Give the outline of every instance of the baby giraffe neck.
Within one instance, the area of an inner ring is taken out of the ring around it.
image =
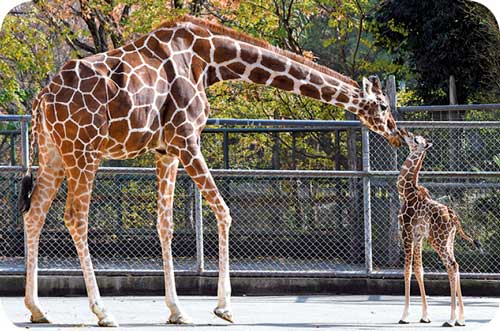
[[[423,161],[425,157],[425,151],[420,152],[416,151],[410,153],[410,154],[405,161],[401,169],[398,179],[398,191],[401,199],[405,200],[409,200],[415,196],[418,190],[418,179],[419,173],[421,169]]]

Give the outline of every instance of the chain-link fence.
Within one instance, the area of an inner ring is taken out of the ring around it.
[[[275,122],[275,131],[257,127],[253,120],[253,127],[246,130],[222,128],[214,128],[202,137],[206,155],[217,167],[260,168],[265,169],[216,169],[213,173],[219,188],[231,210],[233,221],[230,234],[231,270],[259,275],[310,273],[323,276],[382,274],[400,275],[403,261],[397,217],[400,204],[396,186],[397,171],[409,152],[406,147],[397,150],[390,147],[384,139],[359,127],[358,122]],[[500,165],[496,158],[500,155],[500,122],[402,122],[398,125],[430,139],[434,143],[424,163],[421,183],[428,188],[434,198],[447,204],[457,212],[465,230],[483,243],[483,252],[471,248],[457,237],[455,248],[457,258],[465,277],[499,277],[500,245]],[[156,229],[156,181],[153,168],[110,168],[102,167],[96,178],[89,219],[90,249],[96,269],[100,271],[160,272],[162,268],[160,247]],[[207,272],[217,270],[217,230],[215,218],[186,174],[181,171],[177,180],[174,207],[175,234],[173,244],[176,271]],[[22,167],[9,165],[0,167],[0,197],[2,201],[0,232],[0,272],[24,272],[24,245],[22,220],[17,210],[18,188]],[[65,190],[64,184],[52,206],[42,233],[40,245],[40,269],[54,272],[80,269],[76,253],[63,221]],[[435,253],[427,244],[424,248],[424,264],[427,271],[443,272],[444,268]],[[296,170],[320,163],[322,159],[329,162],[332,170]],[[348,147],[348,130],[357,137],[356,145]],[[348,157],[354,157],[356,168],[347,170]],[[272,170],[278,159],[281,167],[295,170]],[[215,143],[220,137],[224,144]]]

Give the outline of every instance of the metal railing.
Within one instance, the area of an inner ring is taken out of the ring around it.
[[[407,155],[407,148],[391,149],[384,139],[361,127],[358,121],[295,121],[211,119],[205,134],[223,134],[224,166],[230,168],[230,135],[331,131],[346,129],[360,131],[360,147],[361,168],[356,170],[277,170],[213,169],[212,173],[231,210],[234,219],[230,237],[231,267],[234,273],[257,275],[286,275],[400,277],[403,263],[397,219],[399,204],[395,182],[399,167]],[[397,125],[431,138],[435,144],[425,160],[421,181],[433,195],[457,210],[466,231],[483,241],[483,253],[468,248],[460,239],[456,239],[456,253],[464,278],[500,278],[500,212],[496,212],[500,201],[500,166],[493,161],[495,155],[500,155],[500,122],[401,122]],[[155,227],[156,213],[156,184],[154,168],[122,167],[101,167],[97,176],[91,205],[89,238],[93,260],[97,270],[102,273],[128,272],[141,273],[161,273],[160,249]],[[181,170],[178,176],[174,206],[175,236],[173,244],[176,272],[210,274],[217,270],[217,231],[215,218],[186,174]],[[1,116],[0,121],[20,121],[22,137],[22,165],[0,166],[0,194],[4,207],[0,212],[0,273],[24,273],[22,220],[16,209],[17,187],[28,156],[28,116]],[[63,221],[65,190],[64,184],[49,213],[40,244],[40,268],[42,272],[59,273],[74,272],[79,269],[78,260]],[[429,247],[424,247],[424,261],[425,269],[438,276],[444,276],[444,270],[437,256]]]

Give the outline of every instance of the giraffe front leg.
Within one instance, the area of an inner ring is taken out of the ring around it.
[[[419,288],[421,296],[422,304],[422,315],[420,323],[430,323],[430,319],[428,317],[428,307],[426,298],[426,294],[425,290],[423,265],[422,258],[422,239],[414,246],[414,269],[415,275]]]
[[[181,152],[181,161],[189,176],[193,179],[201,193],[208,202],[215,215],[217,220],[219,240],[219,269],[218,292],[218,304],[214,311],[215,315],[229,322],[233,322],[233,318],[230,300],[231,291],[229,271],[229,230],[232,220],[228,208],[216,186],[204,159],[196,142],[192,142],[185,150]]]
[[[173,221],[173,202],[176,177],[179,161],[177,157],[166,155],[156,154],[156,169],[158,185],[158,217],[157,228],[161,243],[164,272],[165,286],[165,301],[170,313],[168,323],[173,324],[192,324],[191,320],[187,314],[180,309],[180,304],[176,293],[174,271],[171,243],[172,242],[174,226]]]
[[[413,243],[410,237],[403,239],[404,248],[405,256],[404,273],[405,293],[405,301],[403,313],[401,318],[398,323],[401,324],[410,324],[408,319],[409,315],[410,299],[410,292],[412,267],[413,251]]]
[[[98,286],[96,280],[88,245],[88,214],[92,188],[92,183],[97,169],[97,165],[89,165],[79,171],[67,171],[68,191],[64,220],[72,238],[78,254],[86,286],[90,309],[98,317],[98,325],[102,327],[118,327],[118,324],[112,315],[108,313],[101,299]],[[75,176],[78,172],[79,176]]]

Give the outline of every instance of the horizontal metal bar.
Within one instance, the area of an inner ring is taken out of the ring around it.
[[[282,120],[260,119],[220,119],[216,118],[207,120],[207,125],[212,125],[223,126],[227,125],[238,126],[250,126],[255,128],[265,126],[278,126],[299,127],[303,130],[305,127],[316,128],[329,128],[333,129],[346,128],[356,128],[361,127],[360,121],[354,120],[349,121],[345,120]],[[500,121],[398,121],[398,126],[410,128],[500,128]],[[0,115],[0,121],[23,121],[31,119],[31,115]],[[214,128],[209,128],[213,132]]]
[[[0,135],[18,135],[22,132],[19,130],[0,130]]]
[[[450,182],[446,182],[442,181],[436,182],[431,182],[423,181],[421,184],[428,188],[435,188],[440,189],[444,188],[473,189],[500,189],[500,180],[490,181],[480,180],[482,181],[468,182],[470,181]],[[395,182],[386,180],[387,179],[394,179],[394,177],[376,177],[379,179],[372,179],[372,187],[388,189],[389,188],[395,188]],[[464,179],[471,179],[469,178],[461,178]]]
[[[496,177],[500,178],[500,172],[477,171],[421,171],[420,174],[421,177],[430,177],[432,178],[437,177],[470,178]],[[400,172],[398,171],[380,171],[372,170],[367,174],[371,176],[376,177],[398,176]]]
[[[235,169],[211,169],[210,171],[213,176],[218,177],[241,177],[245,176],[252,177],[292,177],[296,178],[309,177],[360,177],[366,174],[361,171],[326,171],[304,170],[257,170]],[[116,167],[103,167],[99,169],[99,173],[104,174],[155,174],[155,169],[153,168]],[[184,175],[186,174],[185,169],[179,169],[179,174]]]
[[[311,178],[346,177],[362,177],[366,176],[377,177],[393,177],[399,175],[399,171],[376,171],[378,170],[364,171],[308,170],[271,170],[225,169],[211,169],[211,175],[221,177],[264,177]],[[439,177],[468,178],[500,178],[500,172],[477,171],[421,171],[419,176],[432,178]],[[155,168],[125,167],[100,167],[98,173],[101,174],[155,174]],[[24,169],[20,166],[0,166],[0,172],[20,172]],[[186,175],[185,169],[179,169],[179,174]],[[37,167],[32,168],[37,169]]]
[[[444,128],[451,129],[449,128],[470,129],[485,128],[489,128],[493,129],[500,128],[500,121],[398,121],[397,124],[399,128],[433,128],[435,129]]]
[[[0,122],[5,121],[9,122],[16,121],[28,121],[31,119],[31,115],[0,115]]]
[[[4,173],[11,172],[22,172],[23,170],[22,166],[0,166],[0,174],[6,172]],[[35,168],[37,167],[32,167]]]
[[[338,121],[330,120],[332,121],[320,120],[284,120],[262,119],[234,119],[216,118],[214,119],[208,119],[207,124],[210,125],[224,126],[228,125],[249,126],[255,127],[264,126],[273,126],[277,125],[281,126],[302,127],[327,127],[336,128],[341,127],[345,128],[358,127],[360,126],[360,122],[356,120],[344,120]]]
[[[428,112],[451,111],[456,111],[479,110],[500,110],[500,104],[466,104],[464,105],[441,105],[419,106],[410,106],[400,107],[397,109],[401,112],[424,112],[422,111]]]
[[[305,128],[285,127],[282,128],[274,127],[246,128],[234,127],[224,127],[220,128],[205,128],[202,133],[222,133],[226,132],[235,133],[259,133],[282,132],[327,132],[344,131],[348,129],[348,127],[338,127],[333,128],[329,127],[303,127]],[[360,129],[361,125],[357,128]],[[353,127],[349,127],[351,129]]]

